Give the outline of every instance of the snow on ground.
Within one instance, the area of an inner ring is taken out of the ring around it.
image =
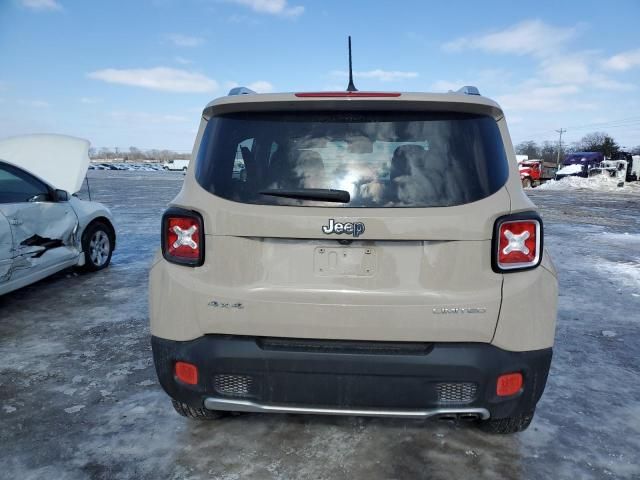
[[[536,190],[586,190],[606,192],[631,193],[636,193],[640,195],[640,182],[632,182],[626,183],[621,187],[617,187],[617,179],[608,177],[601,175],[588,178],[579,177],[575,176],[565,177],[559,180],[550,180],[536,188]]]
[[[620,233],[603,232],[602,237],[608,241],[612,241],[629,244],[633,244],[637,245],[637,251],[640,252],[640,234],[632,234],[628,232]]]
[[[189,422],[175,413],[159,384],[150,358],[147,295],[148,269],[159,243],[159,219],[167,203],[177,194],[184,178],[183,172],[91,171],[89,176],[93,198],[111,207],[115,216],[119,237],[111,267],[93,274],[73,275],[64,272],[0,298],[0,478],[73,480],[96,479],[141,479],[348,478],[372,480],[394,478],[431,478],[435,480],[464,478],[519,479],[640,479],[640,402],[638,398],[640,345],[640,221],[637,195],[574,189],[556,191],[537,188],[527,192],[541,210],[545,227],[545,247],[557,266],[560,284],[558,327],[549,382],[529,430],[513,436],[488,436],[467,423],[324,416],[249,414],[208,423]]]
[[[620,285],[620,290],[633,294],[636,296],[640,296],[640,256],[635,259],[627,262],[615,262],[603,260],[597,264],[596,268],[607,276],[612,279]]]

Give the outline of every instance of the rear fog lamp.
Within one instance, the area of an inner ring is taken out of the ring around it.
[[[497,386],[496,391],[497,395],[502,397],[507,396],[511,396],[519,393],[522,388],[523,383],[523,379],[522,374],[518,372],[519,373],[512,373],[500,375],[497,380]]]
[[[190,385],[196,385],[198,382],[198,370],[196,366],[190,363],[179,361],[175,363],[174,370],[175,375],[177,379],[183,383]]]

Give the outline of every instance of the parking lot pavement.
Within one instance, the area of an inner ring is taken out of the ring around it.
[[[151,359],[147,313],[147,271],[158,243],[160,213],[181,187],[182,174],[155,172],[90,172],[92,197],[112,207],[117,221],[118,243],[111,268],[96,274],[77,275],[71,270],[0,298],[0,477],[16,479],[297,478],[423,478],[440,479],[475,478],[594,478],[640,478],[640,196],[586,192],[529,192],[542,211],[546,229],[546,244],[560,272],[559,324],[550,380],[530,429],[514,436],[488,436],[465,424],[381,419],[249,414],[209,423],[190,422],[175,414],[157,382]]]

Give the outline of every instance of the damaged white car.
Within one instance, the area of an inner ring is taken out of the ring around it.
[[[88,150],[90,144],[87,140],[61,135],[28,135],[0,140],[0,295],[4,294],[37,281],[66,268],[76,266],[88,271],[101,270],[109,265],[116,241],[113,218],[109,210],[100,203],[82,200],[74,194],[81,189],[89,164]]]

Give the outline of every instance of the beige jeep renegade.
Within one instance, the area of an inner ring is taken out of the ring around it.
[[[348,91],[259,95],[241,87],[210,103],[204,110],[189,169],[182,188],[162,218],[162,246],[150,272],[150,310],[153,354],[159,379],[180,415],[211,420],[229,412],[279,412],[421,418],[432,416],[473,420],[488,431],[508,434],[527,428],[544,389],[552,355],[556,317],[557,283],[554,267],[543,247],[543,222],[522,189],[514,152],[502,109],[471,87],[443,94]]]

